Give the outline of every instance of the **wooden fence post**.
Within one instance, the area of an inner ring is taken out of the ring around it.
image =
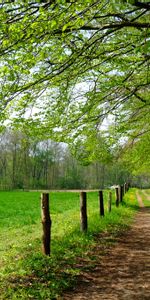
[[[81,224],[80,222],[81,227],[81,231],[86,232],[87,232],[87,226],[88,228],[87,221],[87,201],[86,192],[80,192],[80,218]]]
[[[126,192],[126,183],[124,183],[124,196]]]
[[[100,212],[100,216],[104,216],[104,204],[103,195],[103,191],[99,191],[99,204]]]
[[[123,186],[120,186],[120,202],[124,201],[123,200]]]
[[[47,193],[42,193],[41,196],[41,208],[42,224],[43,230],[42,243],[43,241],[42,247],[43,253],[46,255],[50,255],[50,251],[51,235],[51,220],[49,210],[49,194]]]
[[[129,188],[129,183],[126,183],[126,192],[128,192]]]
[[[124,185],[122,185],[122,196],[123,198],[125,194],[124,191]]]
[[[111,212],[111,208],[112,200],[112,192],[109,192],[108,206],[108,212]]]
[[[116,191],[116,207],[120,206],[119,205],[119,188],[117,186]]]

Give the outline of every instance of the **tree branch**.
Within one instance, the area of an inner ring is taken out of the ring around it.
[[[137,1],[135,0],[134,3],[135,6],[140,8],[144,8],[145,9],[150,10],[150,2],[148,1],[149,2],[145,2]]]

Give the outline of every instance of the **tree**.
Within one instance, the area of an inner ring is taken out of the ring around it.
[[[0,60],[1,72],[1,91],[0,106],[2,112],[1,117],[2,122],[9,117],[17,125],[21,124],[34,134],[52,136],[69,142],[76,139],[81,134],[85,136],[90,128],[100,129],[106,117],[111,119],[111,130],[109,134],[109,139],[111,134],[113,143],[123,135],[130,135],[132,139],[141,136],[150,131],[149,122],[149,89],[150,79],[149,75],[150,47],[150,26],[149,19],[150,1],[138,1],[134,0],[126,1],[105,0],[101,1],[90,0],[86,1],[58,0],[40,1],[36,0],[30,1],[21,0],[5,1],[0,4],[1,14],[1,29],[0,33],[1,41]],[[108,137],[104,129],[102,136]],[[110,130],[107,125],[106,131]]]

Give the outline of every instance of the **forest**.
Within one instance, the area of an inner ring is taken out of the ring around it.
[[[85,165],[85,161],[80,160],[74,157],[71,153],[71,151],[66,144],[55,142],[49,139],[40,141],[36,138],[30,138],[23,133],[9,130],[0,135],[0,190],[15,189],[66,189],[99,188],[104,189],[116,184],[122,184],[129,181],[132,185],[142,187],[149,187],[149,178],[148,174],[143,174],[139,176],[133,176],[124,161],[113,159],[111,161],[103,163],[98,161],[92,162]]]

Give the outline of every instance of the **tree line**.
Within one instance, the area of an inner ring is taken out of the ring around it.
[[[64,189],[101,188],[105,188],[115,184],[121,184],[129,180],[131,176],[129,171],[123,167],[123,162],[112,162],[104,163],[97,161],[85,165],[83,160],[78,160],[74,157],[66,144],[55,142],[49,139],[45,140],[39,140],[32,137],[32,138],[19,131],[7,130],[0,135],[0,188],[5,189],[9,188],[14,189],[22,189],[27,188],[34,189],[43,188]]]

